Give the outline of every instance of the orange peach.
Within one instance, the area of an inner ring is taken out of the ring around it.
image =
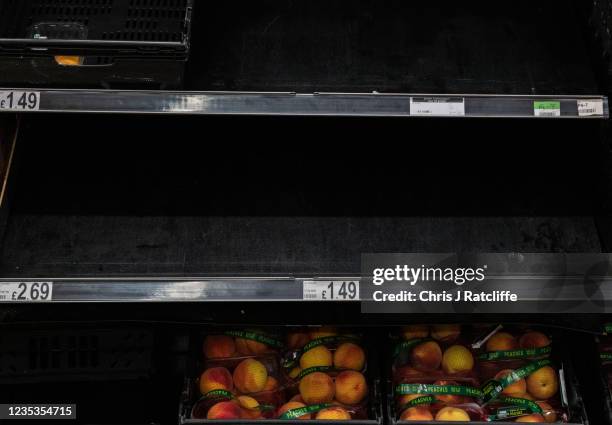
[[[520,379],[507,386],[503,389],[502,394],[512,397],[520,397],[525,393],[527,389],[527,385],[525,379]],[[499,380],[512,373],[514,370],[506,369],[499,372],[495,375],[494,379]]]
[[[515,422],[519,422],[523,423],[530,422],[537,423],[541,423],[546,422],[544,417],[542,415],[538,414],[529,414],[531,415],[522,416],[516,419]]]
[[[464,397],[460,395],[446,394],[442,395],[435,395],[436,399],[446,404],[460,404],[464,401]],[[434,385],[446,386],[455,385],[460,385],[456,381],[440,380],[435,382],[434,381]]]
[[[304,403],[304,399],[303,401],[301,394],[297,394],[293,396],[289,401],[294,401],[302,403]]]
[[[303,400],[307,404],[314,404],[331,402],[334,398],[335,392],[335,386],[333,381],[327,374],[320,372],[313,372],[303,377],[299,384],[299,390]]]
[[[251,358],[249,358],[244,360],[235,368],[233,376],[234,385],[241,393],[246,394],[263,391],[267,383],[268,373],[266,367],[260,362]]]
[[[232,376],[226,368],[220,367],[213,367],[215,368],[210,368],[204,371],[201,376],[199,382],[200,391],[203,395],[214,390],[223,390],[232,391],[234,386]]]
[[[426,338],[429,334],[429,325],[409,325],[402,328],[402,332],[401,333],[404,340],[409,340],[419,338]]]
[[[232,337],[223,335],[210,335],[205,338],[203,345],[203,351],[206,358],[225,358],[234,357],[236,354],[236,346]]]
[[[347,410],[342,407],[338,406],[334,406],[323,409],[316,414],[315,419],[318,420],[351,420],[351,415]]]
[[[558,390],[559,384],[556,372],[551,366],[545,366],[537,370],[527,377],[527,391],[538,400],[547,400],[556,394]]]
[[[461,333],[461,325],[457,324],[445,324],[441,325],[432,325],[431,336],[436,340],[447,343],[451,343],[455,341],[459,337]]]
[[[272,391],[278,389],[278,386],[279,388],[278,380],[271,376],[268,376],[266,383],[264,387],[263,391]]]
[[[548,346],[551,342],[549,338],[544,334],[540,332],[534,331],[530,331],[521,336],[519,340],[519,344],[521,348],[527,348],[525,349],[534,348],[540,348]]]
[[[309,350],[302,354],[300,358],[300,366],[302,370],[304,370],[312,367],[323,366],[331,366],[333,362],[333,356],[330,350],[323,345],[319,345]]]
[[[466,422],[470,421],[470,417],[466,411],[462,409],[454,407],[444,407],[438,411],[435,417],[435,420],[440,421],[457,421]]]
[[[528,400],[533,401],[534,401],[534,399],[529,393],[525,393],[523,394],[522,394],[514,396],[514,397]]]
[[[358,345],[353,343],[348,342],[340,345],[335,351],[333,355],[333,364],[336,368],[343,369],[350,369],[359,371],[364,368],[366,358],[364,350]]]
[[[294,367],[293,370],[292,368],[288,374],[290,378],[295,379],[298,377],[302,370],[300,367]]]
[[[412,350],[410,354],[411,363],[418,370],[427,372],[429,371],[433,371],[439,368],[442,360],[442,352],[438,343],[434,341],[428,341],[417,345]]]
[[[248,396],[238,396],[237,400],[241,408],[241,418],[248,419],[256,419],[261,417],[261,412],[259,408],[259,402],[253,398]]]
[[[213,405],[207,412],[207,419],[212,420],[227,420],[240,419],[242,414],[241,409],[238,404],[232,401],[223,401]]]
[[[316,328],[309,332],[309,336],[311,340],[332,336],[334,336],[338,335],[338,332],[336,328],[332,327],[324,326],[325,327]]]
[[[272,351],[269,346],[261,342],[245,338],[236,338],[235,340],[236,348],[239,354],[246,356],[249,355],[258,355],[268,353]]]
[[[286,413],[288,411],[305,407],[307,406],[304,403],[295,401],[289,401],[283,405],[278,409],[277,416],[279,417]],[[303,420],[307,420],[311,419],[311,414],[306,414],[296,418],[296,419]]]
[[[422,406],[416,406],[406,409],[401,415],[399,420],[406,421],[432,421],[434,418],[428,407]]]
[[[353,405],[359,403],[367,396],[368,388],[365,377],[362,373],[355,371],[348,370],[342,372],[337,375],[335,380],[336,392],[336,399],[341,403],[348,405]]]
[[[508,351],[517,349],[518,345],[516,339],[511,334],[504,332],[498,332],[489,339],[486,344],[486,351],[492,352],[497,351]]]
[[[287,347],[292,350],[300,349],[310,341],[310,337],[307,333],[297,332],[291,332],[293,333],[288,333],[287,338]]]
[[[542,416],[544,417],[545,421],[549,423],[553,423],[557,421],[557,414],[556,412],[549,403],[542,401],[537,401],[539,402],[535,402],[538,404],[542,410]]]
[[[397,370],[397,375],[405,379],[413,378],[422,376],[422,373],[416,369],[410,366],[402,366],[404,367],[399,367]]]
[[[442,368],[446,373],[451,374],[463,373],[471,371],[474,366],[474,359],[472,353],[465,347],[461,345],[453,345],[445,350],[442,359]]]

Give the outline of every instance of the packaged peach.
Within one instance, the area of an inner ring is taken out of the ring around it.
[[[283,419],[296,418],[326,420],[332,419],[343,420],[368,418],[368,403],[370,387],[366,377],[367,357],[362,336],[358,333],[327,327],[293,330],[287,334],[287,346],[291,349],[284,356],[282,365],[289,383],[288,390],[295,396],[279,410],[278,418]]]
[[[254,355],[273,354],[277,354],[281,352],[285,346],[280,335],[276,333],[259,329],[250,329],[244,330],[240,329],[238,330],[225,330],[208,334],[204,339],[202,347],[202,351],[205,359],[222,359],[237,358]]]
[[[282,364],[285,375],[289,381],[296,383],[304,376],[313,371],[322,371],[333,374],[346,370],[365,372],[367,364],[367,357],[361,334],[347,332],[341,333],[333,327],[311,328],[307,333],[305,330],[289,332],[287,336],[287,345],[290,350],[283,355]]]
[[[396,384],[393,389],[396,417],[400,420],[436,420],[445,421],[452,420],[479,421],[484,419],[484,410],[476,403],[482,396],[480,389],[475,386],[473,380],[454,381],[438,380],[425,383],[406,383]]]
[[[413,325],[404,327],[400,333],[395,336],[395,346],[393,352],[392,374],[394,383],[411,383],[426,382],[430,380],[471,380],[477,383],[477,365],[467,337],[463,332],[461,325],[454,324],[446,325]]]
[[[367,417],[367,410],[370,388],[366,377],[362,372],[354,370],[340,370],[327,366],[318,366],[308,368],[302,371],[288,388],[288,392],[294,395],[291,401],[298,401],[308,406],[330,404],[343,407],[352,414],[352,417]]]
[[[473,402],[469,404],[457,405],[450,406],[421,404],[417,406],[409,407],[403,410],[399,415],[398,421],[442,421],[479,422],[485,421],[486,418],[481,407]]]
[[[323,420],[352,420],[369,419],[366,410],[361,406],[347,406],[337,402],[313,404],[307,405],[298,395],[291,400],[280,407],[277,411],[276,418],[283,420],[293,420],[297,419],[302,420],[306,419]]]
[[[612,398],[612,337],[610,336],[612,333],[612,324],[605,324],[604,330],[605,336],[597,337],[597,342],[602,370],[603,374],[604,384],[609,395]]]
[[[248,419],[272,418],[276,410],[285,400],[284,390],[279,372],[278,359],[275,355],[261,355],[209,360],[204,363],[203,370],[199,378],[195,383],[201,396],[192,408],[192,418],[199,419]]]
[[[483,380],[492,379],[500,370],[511,369],[517,369],[533,360],[548,358],[552,351],[552,337],[548,333],[528,327],[504,326],[498,325],[492,328],[490,326],[482,327],[482,336],[471,345],[477,352],[477,356],[480,366],[480,375]]]
[[[562,379],[563,375],[551,360],[546,358],[530,361],[517,369],[503,369],[498,371],[495,376],[484,384],[482,388],[483,395],[482,402],[486,407],[489,420],[502,420],[506,421],[514,419],[518,422],[564,422],[568,421],[567,404],[561,395]]]
[[[551,423],[558,422],[568,422],[568,416],[567,411],[557,400],[539,401],[523,398],[500,396],[493,402],[486,406],[487,416],[487,420],[492,421],[502,421]]]
[[[194,384],[195,388],[193,393],[199,393],[200,397],[193,406],[191,413],[193,419],[254,419],[273,418],[277,408],[285,402],[284,384],[279,364],[280,360],[279,353],[284,347],[282,340],[278,334],[258,329],[236,329],[211,332],[204,337],[202,344],[203,361],[201,363],[201,374]]]

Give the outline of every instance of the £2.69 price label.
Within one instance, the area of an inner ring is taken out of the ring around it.
[[[0,285],[0,302],[43,302],[52,301],[53,293],[53,282],[2,282]]]
[[[0,91],[0,110],[25,111],[38,111],[40,108],[40,92],[22,91]]]
[[[303,282],[303,300],[324,301],[357,301],[360,299],[359,294],[359,281],[320,281],[308,280]]]

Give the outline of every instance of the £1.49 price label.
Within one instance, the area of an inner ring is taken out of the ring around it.
[[[0,302],[43,302],[52,301],[53,293],[53,282],[2,282],[0,285]]]
[[[355,301],[359,300],[359,281],[322,281],[308,280],[303,282],[303,300],[324,301]]]
[[[0,110],[25,111],[38,111],[40,108],[40,92],[20,91],[0,91]]]

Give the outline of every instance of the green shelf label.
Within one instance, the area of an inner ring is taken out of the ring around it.
[[[561,116],[561,101],[534,101],[534,116],[539,117],[557,117]]]
[[[534,104],[535,109],[560,109],[560,102],[556,101],[535,101]]]

